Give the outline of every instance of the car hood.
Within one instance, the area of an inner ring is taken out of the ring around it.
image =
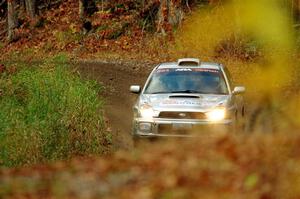
[[[193,94],[144,94],[140,96],[139,104],[140,106],[144,104],[150,105],[154,110],[168,110],[166,109],[175,110],[193,110],[197,109],[199,111],[206,111],[216,107],[217,106],[228,106],[230,99],[230,95],[223,95]]]

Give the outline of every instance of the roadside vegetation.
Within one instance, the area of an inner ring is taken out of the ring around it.
[[[105,124],[103,120],[103,102],[98,96],[101,86],[95,82],[83,80],[64,63],[66,59],[64,55],[60,55],[53,59],[38,64],[22,63],[7,64],[0,73],[0,147],[0,165],[11,167],[67,159],[75,156],[104,154],[110,152],[111,136],[106,130]]]

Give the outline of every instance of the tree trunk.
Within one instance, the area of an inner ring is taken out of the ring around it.
[[[26,11],[28,15],[32,18],[34,18],[36,13],[36,0],[25,0],[26,7]]]
[[[104,9],[104,0],[101,0],[101,10],[103,13]]]
[[[172,0],[169,2],[168,11],[168,22],[173,28],[176,27],[180,26],[181,23],[184,15],[184,13],[181,7],[181,4],[176,3],[176,1],[172,1]]]
[[[14,32],[14,28],[16,27],[15,10],[14,4],[15,4],[14,0],[8,0],[7,2],[8,18],[7,16],[8,26],[8,36],[7,38],[9,42],[12,42],[13,41],[15,37]]]
[[[294,12],[293,10],[294,13],[296,22],[299,23],[300,21],[300,0],[294,0]]]
[[[162,33],[164,36],[166,33],[166,27],[168,20],[169,12],[168,14],[169,8],[170,0],[160,0],[160,5],[157,18],[158,19],[157,24],[157,32]]]
[[[22,11],[26,11],[26,4],[25,0],[20,0],[20,7]]]
[[[79,15],[82,20],[84,19],[85,15],[85,7],[84,9],[85,2],[84,1],[86,0],[79,0]]]
[[[161,33],[165,35],[166,33],[167,32],[171,30],[172,28],[177,27],[180,25],[183,18],[183,11],[182,11],[180,6],[176,5],[172,0],[160,0],[160,5],[157,18],[157,32]]]

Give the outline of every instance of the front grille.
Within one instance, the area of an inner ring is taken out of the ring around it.
[[[205,113],[199,112],[162,112],[159,114],[159,118],[174,119],[206,119],[206,117]]]
[[[158,133],[170,133],[174,130],[173,129],[172,125],[168,124],[162,124],[158,125]]]
[[[159,134],[172,134],[183,135],[190,134],[194,131],[194,127],[193,126],[187,127],[189,126],[185,127],[184,125],[180,126],[180,125],[177,127],[171,124],[159,124],[157,129]]]

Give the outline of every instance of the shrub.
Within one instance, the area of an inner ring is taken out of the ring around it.
[[[59,48],[64,48],[68,45],[74,43],[78,43],[83,39],[83,35],[79,33],[75,32],[76,31],[72,29],[74,28],[69,28],[68,30],[62,31],[55,31],[53,32],[53,36],[55,37],[57,44],[55,45]]]
[[[239,37],[232,36],[228,38],[225,39],[219,43],[215,49],[215,56],[218,57],[234,57],[238,59],[245,60],[252,60],[261,56],[262,52],[261,54],[262,49],[258,42],[254,39],[249,36],[241,35],[237,36]]]
[[[0,165],[7,166],[15,166],[69,158],[75,155],[94,154],[99,154],[107,152],[110,143],[106,137],[110,138],[105,131],[102,114],[102,103],[98,96],[99,86],[96,82],[86,81],[82,81],[78,76],[71,73],[65,65],[57,66],[48,63],[42,65],[38,68],[24,68],[15,74],[9,75],[5,74],[0,77],[0,88],[2,91],[0,98],[0,161]]]

